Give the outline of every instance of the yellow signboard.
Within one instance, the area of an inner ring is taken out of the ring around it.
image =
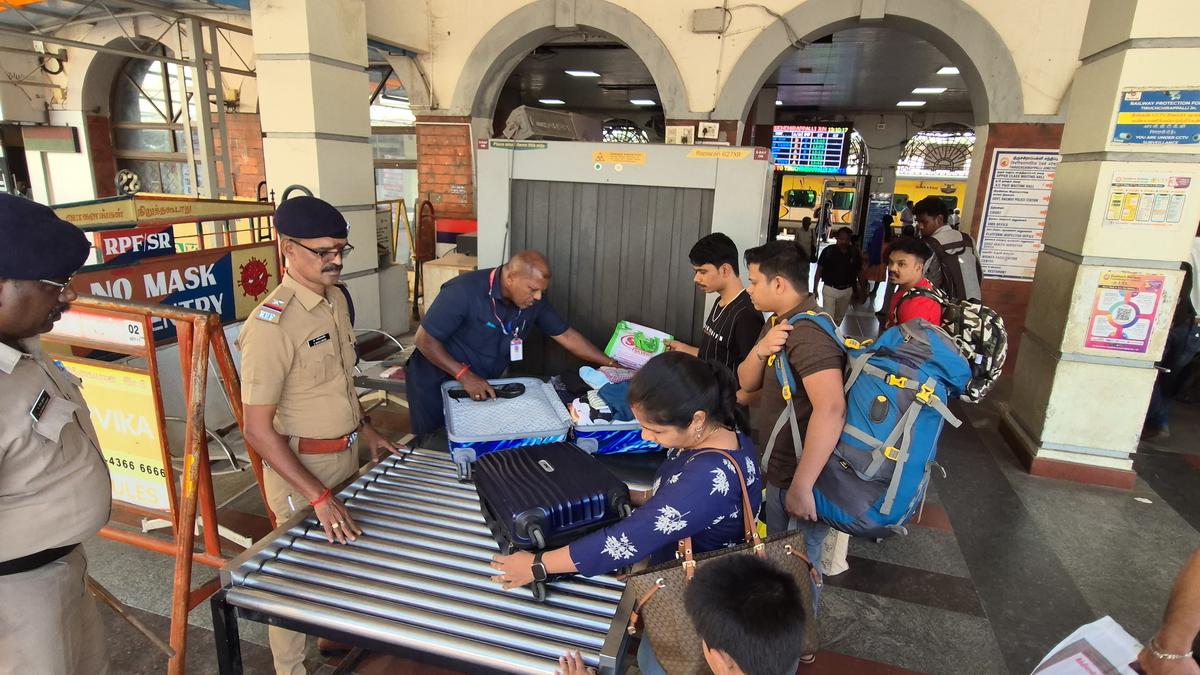
[[[146,373],[73,361],[64,359],[62,363],[65,369],[83,381],[82,390],[88,405],[100,445],[110,470],[113,499],[150,509],[170,511],[166,473],[162,457],[162,439],[159,432],[157,403],[150,375]]]
[[[593,162],[599,164],[631,164],[644,165],[646,162],[646,152],[618,151],[598,151],[593,151]]]
[[[274,205],[268,202],[204,199],[173,195],[137,194],[132,196],[61,205],[53,207],[58,216],[82,228],[126,224],[163,224],[223,220],[273,215]]]
[[[754,153],[754,148],[711,147],[696,147],[689,151],[686,156],[690,158],[713,159],[742,160],[750,158]]]

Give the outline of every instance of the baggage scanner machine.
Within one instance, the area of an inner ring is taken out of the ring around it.
[[[494,139],[480,142],[476,150],[478,205],[478,263],[481,269],[502,264],[512,252],[533,248],[546,254],[554,273],[548,297],[561,316],[595,344],[606,344],[617,321],[626,320],[661,329],[690,344],[697,344],[708,303],[692,281],[693,273],[687,254],[697,239],[715,230],[729,235],[741,252],[765,242],[772,199],[772,165],[766,148],[690,145],[628,144]],[[573,364],[562,349],[546,350],[546,337],[526,341],[525,361],[513,370],[538,374],[561,372]]]

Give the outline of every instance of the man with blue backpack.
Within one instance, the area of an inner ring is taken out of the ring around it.
[[[995,380],[988,367],[996,360],[982,357],[976,374],[962,350],[982,344],[981,356],[994,356],[983,333],[1003,332],[1002,322],[982,321],[982,330],[955,329],[955,336],[919,317],[888,329],[875,340],[862,342],[840,336],[830,316],[822,312],[808,292],[800,253],[789,242],[773,242],[746,252],[749,276],[748,292],[757,309],[774,313],[768,326],[737,374],[746,391],[763,390],[754,411],[763,475],[768,486],[761,513],[769,535],[800,528],[805,534],[805,547],[812,563],[819,568],[822,542],[831,527],[847,534],[877,539],[903,532],[924,499],[936,458],[938,438],[944,423],[961,424],[946,406],[953,397],[978,400]],[[949,305],[957,317],[951,325],[973,323],[966,318],[988,318],[989,313],[961,303]],[[978,333],[980,340],[961,341]]]
[[[791,316],[820,314],[822,308],[808,291],[808,259],[793,242],[776,241],[745,251],[749,281],[747,289],[756,310],[773,313],[757,343],[737,371],[743,390],[762,393],[752,410],[756,446],[763,453],[774,440],[775,451],[762,466],[767,485],[762,514],[769,536],[793,529],[804,529],[807,554],[816,569],[820,568],[821,545],[830,528],[818,522],[813,486],[836,446],[844,424],[846,407],[843,374],[847,358],[843,349],[816,321],[787,321]],[[795,427],[803,444],[803,456],[797,460],[798,449],[792,435],[777,433],[777,421],[789,406],[796,412]],[[775,360],[786,359],[796,384],[785,389],[775,367]]]

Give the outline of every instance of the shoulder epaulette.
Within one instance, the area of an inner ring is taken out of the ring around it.
[[[278,287],[269,298],[260,304],[255,313],[255,318],[270,323],[278,323],[280,317],[296,293],[293,289],[285,287]]]

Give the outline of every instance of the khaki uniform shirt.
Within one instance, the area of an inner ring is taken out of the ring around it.
[[[237,340],[241,355],[241,391],[244,405],[276,405],[274,427],[283,436],[319,439],[337,438],[354,432],[361,420],[361,410],[353,383],[353,370],[355,363],[355,341],[345,296],[339,288],[328,287],[323,297],[304,286],[286,274],[282,283],[250,314]]]
[[[109,520],[111,505],[111,481],[77,378],[62,370],[42,354],[38,338],[21,341],[22,352],[0,342],[0,534],[0,561],[11,560],[49,549],[83,542],[100,530]]]

